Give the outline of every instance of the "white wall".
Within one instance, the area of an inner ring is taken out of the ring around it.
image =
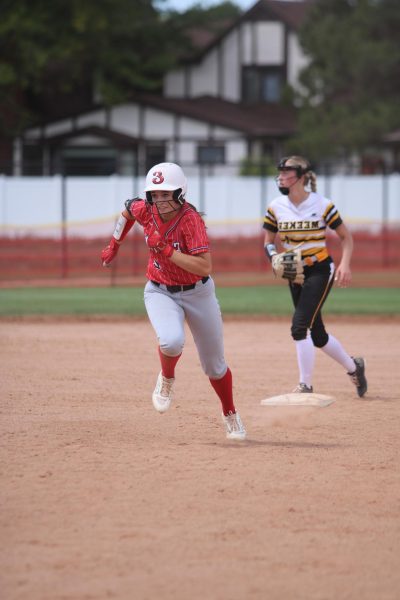
[[[188,200],[205,212],[210,234],[234,234],[253,235],[259,233],[267,203],[278,194],[274,178],[240,177],[214,176],[202,179],[196,174],[190,174]],[[62,217],[63,182],[61,177],[10,177],[0,176],[0,236],[59,236]],[[139,195],[143,196],[144,178],[112,176],[108,177],[71,177],[65,179],[66,216],[69,234],[87,236],[110,235],[116,217],[122,209],[126,199]],[[382,176],[335,176],[329,179],[318,177],[319,191],[333,200],[341,214],[351,228],[379,230],[386,212],[390,226],[400,227],[400,175],[396,174],[386,178],[387,204],[383,200],[384,183]]]
[[[77,118],[77,127],[82,128],[92,126],[106,127],[106,119],[107,119],[105,110],[99,110],[93,112],[87,113],[82,115]]]
[[[167,73],[164,78],[163,83],[163,95],[166,97],[183,97],[185,92],[184,79],[184,70],[182,69],[180,70],[175,70]]]
[[[249,65],[253,64],[254,60],[253,44],[254,28],[254,23],[242,23],[241,29],[242,43],[242,65]]]
[[[131,103],[133,104],[116,105],[110,112],[110,129],[135,137],[138,137],[141,133],[141,124],[140,120],[141,116],[140,110],[137,104]]]
[[[298,36],[294,33],[290,33],[288,37],[288,71],[287,78],[290,85],[297,89],[299,86],[299,82],[298,80],[301,70],[305,68],[309,62],[309,60],[305,55],[302,50],[298,40]]]
[[[272,22],[260,22],[255,26],[257,44],[256,49],[255,64],[262,66],[271,66],[283,64],[285,58],[284,53],[284,29],[282,23]]]
[[[238,64],[238,56],[239,34],[238,30],[234,30],[227,36],[222,45],[223,57],[223,98],[228,101],[235,102],[240,101],[241,95],[241,70]]]
[[[214,96],[218,95],[218,61],[219,59],[217,50],[213,50],[206,55],[199,66],[192,67],[191,83],[189,93],[190,98],[204,95],[209,95]]]
[[[73,119],[64,119],[66,120],[61,120],[51,124],[44,126],[44,135],[50,137],[63,134],[70,132],[73,127]]]

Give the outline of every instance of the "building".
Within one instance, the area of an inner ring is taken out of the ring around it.
[[[179,162],[189,174],[192,167],[216,174],[239,173],[246,159],[274,161],[284,153],[285,143],[296,131],[296,111],[283,101],[289,85],[293,90],[298,87],[298,76],[306,60],[299,45],[297,31],[305,17],[311,1],[259,0],[234,23],[197,56],[164,77],[163,95],[133,94],[127,102],[109,107],[97,103],[88,111],[41,124],[25,131],[23,136],[14,142],[13,175],[51,175],[57,173],[68,175],[142,175],[153,164],[164,160]]]

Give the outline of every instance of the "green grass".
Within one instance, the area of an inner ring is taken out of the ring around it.
[[[142,287],[78,288],[29,288],[0,289],[0,317],[39,315],[120,315],[141,316],[146,314],[143,301],[143,291]],[[217,287],[217,294],[223,314],[262,315],[288,315],[292,313],[291,299],[286,286],[256,286],[254,287]],[[324,307],[324,314],[373,315],[400,315],[400,288],[353,288],[340,289],[334,288],[331,293]]]

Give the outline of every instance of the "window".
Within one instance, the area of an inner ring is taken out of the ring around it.
[[[215,164],[225,164],[225,147],[222,145],[202,145],[198,147],[197,155],[198,153],[198,164],[206,164],[210,165]]]
[[[165,162],[165,145],[148,145],[146,148],[146,173],[155,165],[160,163]]]
[[[23,174],[33,176],[39,175],[43,175],[43,148],[38,144],[25,144],[23,148]]]
[[[95,147],[69,147],[63,149],[61,154],[62,162],[62,172],[67,176],[107,176],[117,172],[116,152],[113,148]]]
[[[262,88],[261,98],[267,102],[279,102],[281,95],[281,77],[279,73],[275,72],[263,75],[261,82]]]
[[[282,90],[284,79],[283,69],[280,67],[244,67],[242,75],[242,97],[244,102],[253,103],[265,102],[276,103],[281,100]]]

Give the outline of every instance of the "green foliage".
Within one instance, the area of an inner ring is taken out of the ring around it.
[[[182,14],[172,11],[163,11],[164,0],[58,0],[51,2],[44,0],[1,0],[0,36],[0,135],[12,136],[42,117],[53,118],[75,110],[79,112],[91,105],[96,94],[108,105],[128,99],[133,90],[160,92],[163,74],[175,66],[180,56],[186,56],[195,49],[190,31],[202,29],[215,35],[240,14],[239,8],[230,1],[204,10],[200,4]]]
[[[240,176],[276,176],[276,166],[269,157],[263,157],[258,160],[253,159],[249,158],[242,160],[240,167]]]
[[[99,92],[107,104],[126,98],[132,89],[159,90],[163,73],[175,64],[176,46],[184,41],[171,22],[167,27],[160,15],[148,0],[61,0],[50,2],[43,0],[18,0],[18,2],[2,2],[0,29],[0,100],[3,118],[0,122],[0,132],[12,134],[28,124],[28,119],[43,113],[51,114],[61,102],[70,109],[75,105],[82,109],[82,99],[92,100],[94,91]]]
[[[315,160],[321,154],[335,155],[340,151],[360,150],[368,145],[378,144],[383,134],[399,126],[400,82],[399,76],[400,60],[400,47],[398,41],[398,33],[400,29],[400,3],[396,0],[316,0],[300,33],[300,41],[310,61],[309,66],[302,72],[301,81],[303,91],[299,99],[301,106],[298,138],[294,142],[294,150],[300,149]]]
[[[231,1],[224,1],[219,4],[208,7],[203,7],[200,1],[184,12],[179,12],[174,10],[170,10],[166,12],[167,25],[172,24],[175,30],[185,39],[186,43],[181,50],[177,47],[177,51],[184,60],[201,52],[241,15],[241,9]]]

